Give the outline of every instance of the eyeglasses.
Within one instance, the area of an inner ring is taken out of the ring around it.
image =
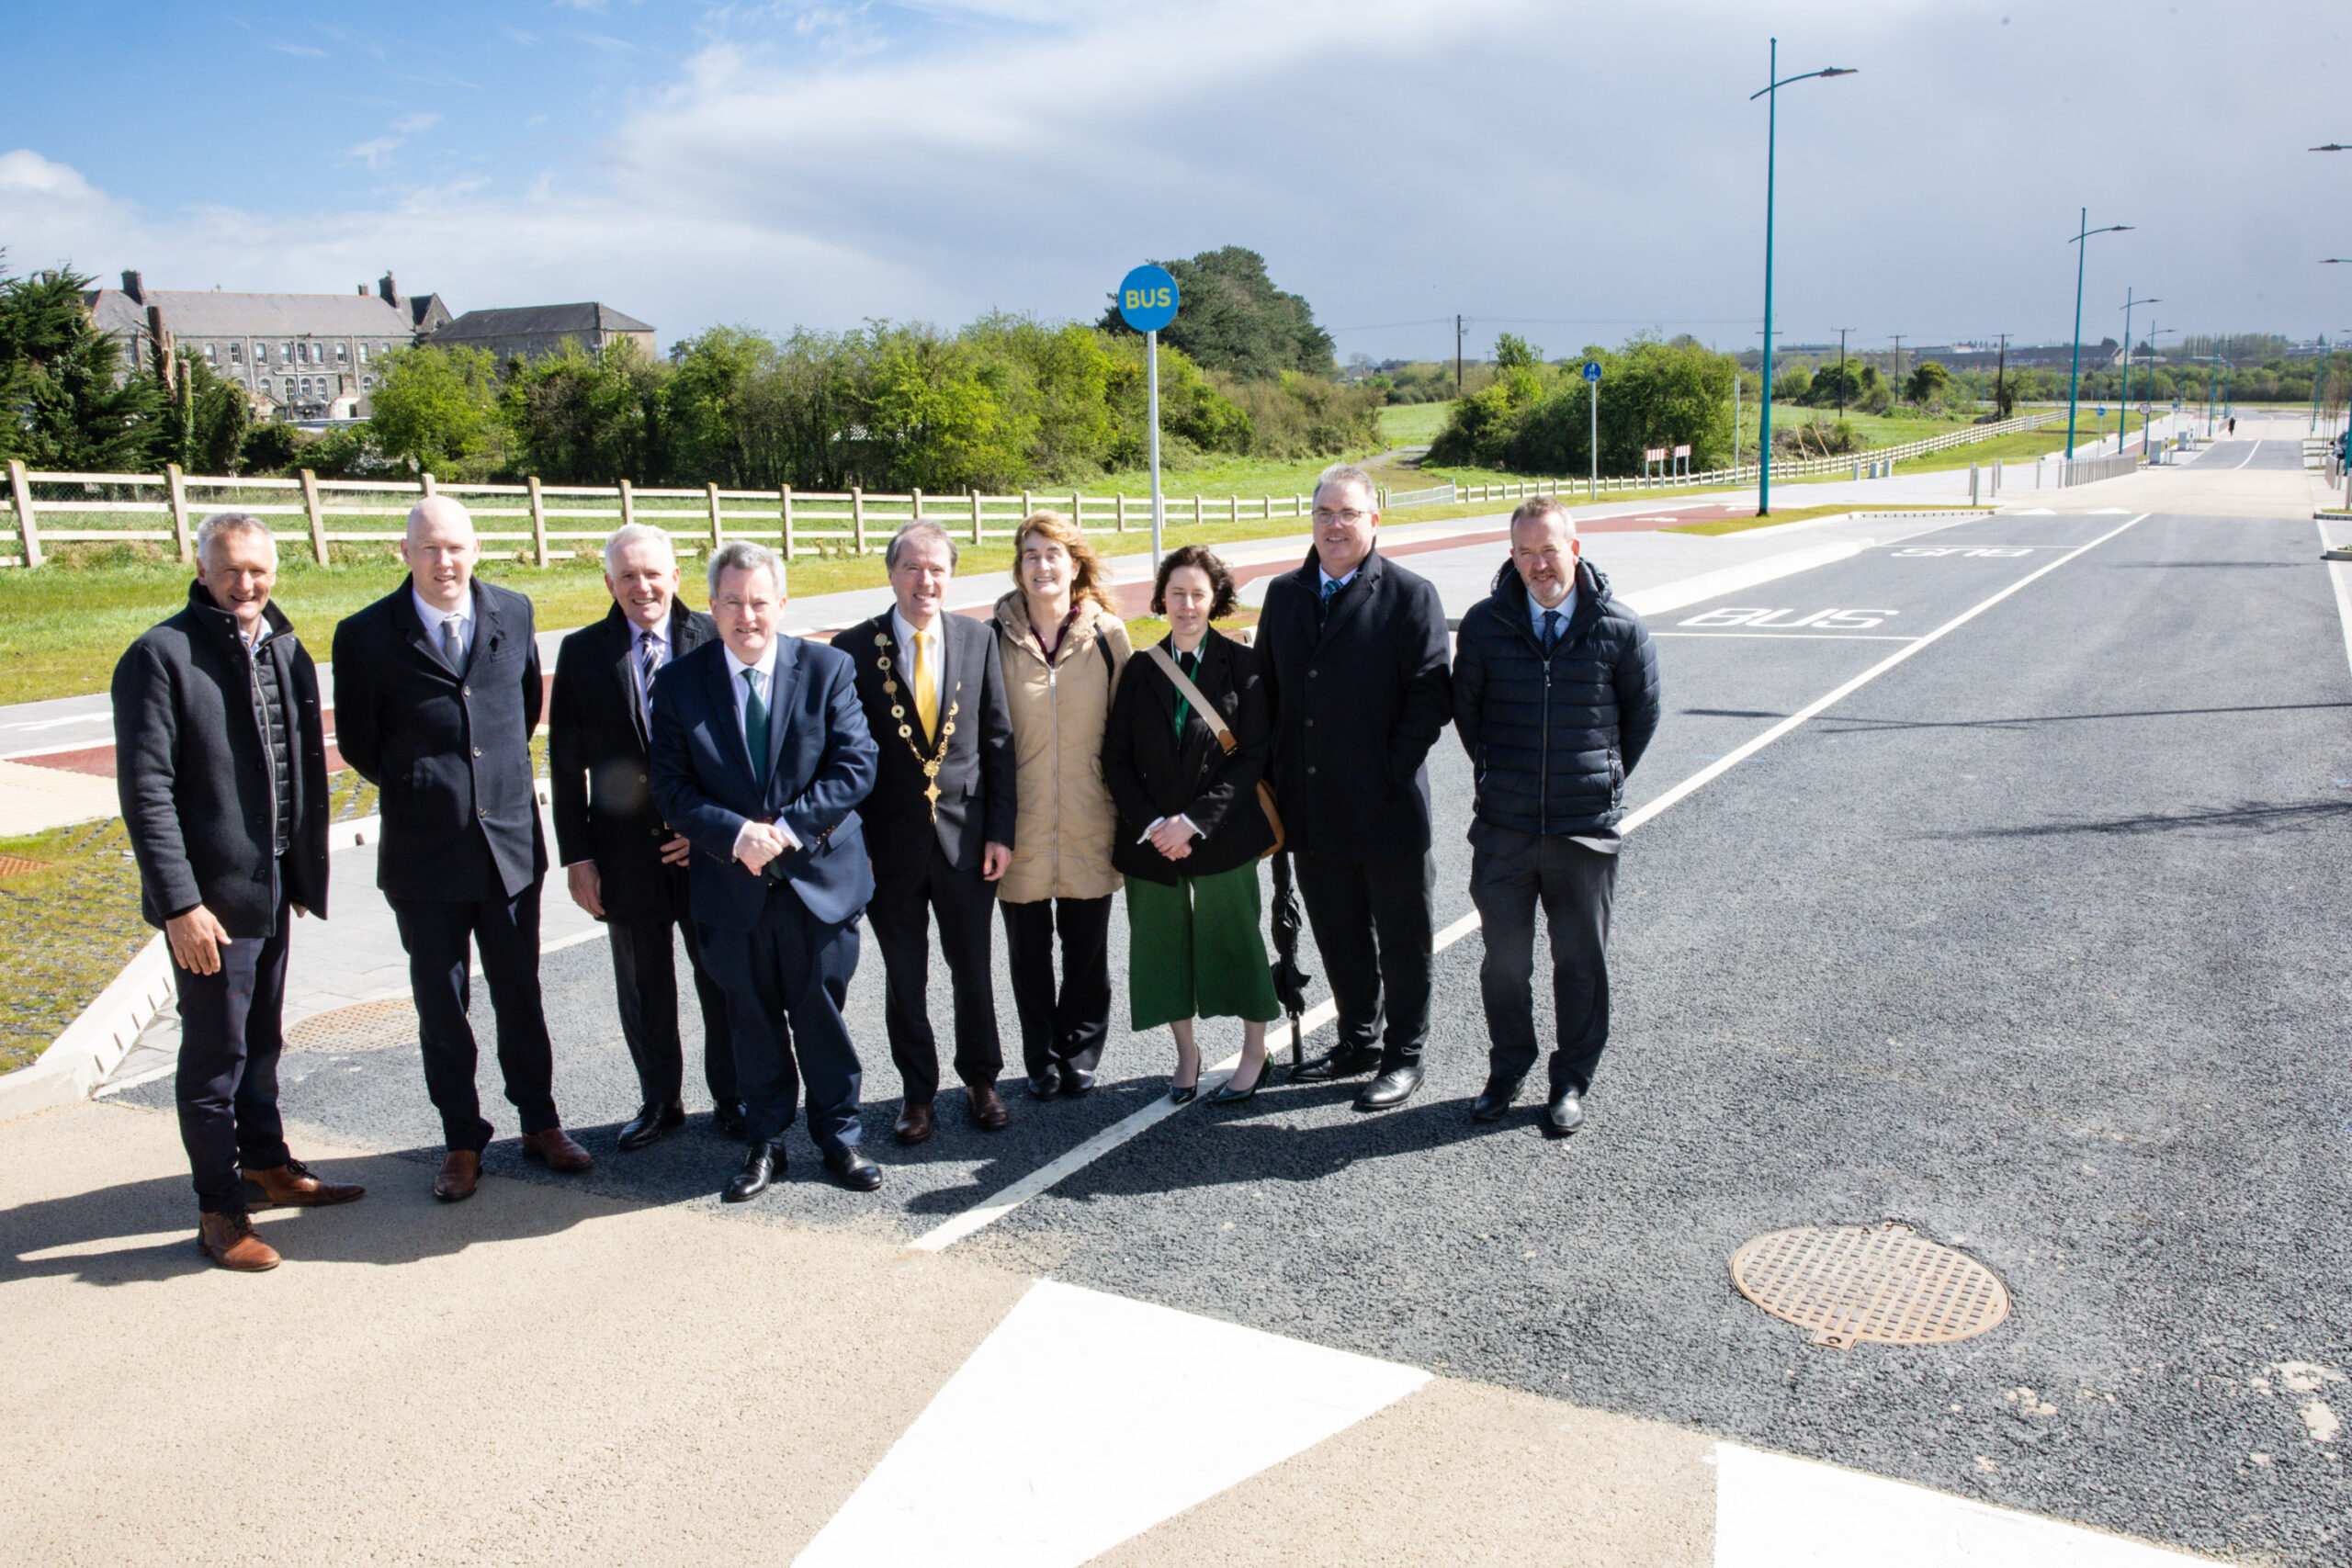
[[[1361,525],[1374,514],[1355,507],[1338,510],[1317,508],[1312,514],[1312,520],[1317,525],[1325,525],[1336,521],[1352,527]]]

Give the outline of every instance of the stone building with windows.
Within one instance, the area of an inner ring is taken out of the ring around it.
[[[306,421],[366,418],[385,353],[413,345],[450,322],[453,316],[438,294],[401,295],[389,272],[372,291],[361,285],[354,295],[266,294],[150,290],[138,271],[125,271],[120,289],[93,289],[84,299],[96,324],[122,342],[130,364],[150,366],[168,380],[173,355],[182,349],[205,361],[216,375],[245,389],[259,417]]]
[[[598,301],[568,304],[469,310],[431,333],[430,346],[476,348],[487,350],[502,366],[513,358],[527,362],[559,355],[568,340],[593,355],[624,339],[634,340],[649,359],[654,355],[655,328]]]

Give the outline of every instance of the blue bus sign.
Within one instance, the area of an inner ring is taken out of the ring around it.
[[[1582,369],[1582,377],[1588,383],[1597,383],[1602,378],[1602,368],[1598,361],[1587,361]]]
[[[1148,333],[1159,331],[1172,322],[1178,313],[1179,293],[1176,281],[1165,268],[1148,264],[1134,268],[1121,282],[1118,294],[1119,313],[1132,330]]]

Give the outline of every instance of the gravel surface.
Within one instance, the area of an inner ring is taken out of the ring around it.
[[[2352,1563],[2342,1437],[2317,1437],[2352,1406],[2347,1226],[2352,1080],[2335,1027],[2348,988],[2318,950],[2352,922],[2342,843],[2352,795],[2345,637],[2309,524],[2153,516],[1991,609],[1660,817],[1628,844],[1611,962],[1617,1027],[1580,1136],[1544,1139],[1532,1103],[1498,1128],[1467,1121],[1485,1068],[1476,934],[1441,955],[1429,1086],[1398,1112],[1355,1114],[1352,1086],[1277,1087],[1238,1111],[1180,1113],[963,1245],[1056,1277],[1458,1375],[1498,1382],[2225,1555],[2295,1563]],[[867,1054],[867,1144],[888,1177],[872,1198],[833,1189],[796,1130],[791,1180],[729,1217],[916,1235],[1161,1093],[1171,1051],[1115,1027],[1104,1088],[1086,1101],[1035,1105],[1009,1077],[1013,1128],[980,1134],[949,1095],[932,1145],[897,1149],[876,954],[867,943],[851,1018]],[[1939,1348],[1823,1349],[1735,1294],[1726,1263],[1742,1241],[1789,1225],[1896,1220],[1984,1259],[2013,1292],[2010,1320],[1981,1338]],[[710,1204],[737,1157],[701,1121],[647,1153],[616,1156],[611,1136],[636,1104],[601,943],[546,959],[560,1106],[601,1163],[588,1186],[650,1202]],[[1905,645],[1890,641],[1662,637],[1668,716],[1632,792],[1638,804]],[[2039,547],[2029,556],[1903,556],[1898,545],[1727,600],[1735,607],[1894,609],[1875,635],[1919,635],[2126,517],[1997,518],[1938,533],[1935,547]],[[290,1054],[287,1109],[351,1144],[439,1156],[413,1051]],[[1439,923],[1466,912],[1467,850],[1453,829],[1438,844]],[[1450,734],[1434,756],[1440,799],[1466,799],[1467,769]],[[536,1180],[503,1141],[487,1161],[492,1175]],[[167,1081],[131,1093],[168,1106]]]

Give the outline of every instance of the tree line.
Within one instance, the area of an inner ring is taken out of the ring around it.
[[[628,340],[593,355],[571,344],[552,358],[499,363],[482,350],[417,346],[387,355],[366,421],[315,435],[282,423],[250,423],[243,392],[183,355],[167,387],[150,367],[129,365],[81,305],[90,279],[63,268],[17,279],[0,273],[0,406],[19,413],[0,423],[0,455],[62,471],[153,471],[168,460],[202,474],[312,471],[336,478],[391,477],[428,470],[451,480],[609,483],[940,492],[1080,483],[1144,463],[1148,436],[1144,340],[1110,318],[1090,325],[995,312],[954,332],[918,323],[877,321],[842,333],[711,327],[656,359]],[[1183,286],[1185,312],[1160,340],[1162,459],[1173,468],[1217,457],[1295,460],[1358,453],[1375,446],[1383,390],[1333,380],[1330,344],[1303,299],[1274,288],[1256,254],[1234,247],[1166,264]]]
[[[1537,348],[1507,333],[1498,340],[1491,380],[1454,404],[1427,458],[1430,466],[1475,466],[1554,476],[1572,476],[1590,470],[1597,413],[1598,468],[1611,475],[1639,472],[1645,450],[1689,444],[1694,469],[1723,466],[1730,461],[1734,433],[1732,398],[1736,362],[1686,335],[1668,340],[1638,335],[1613,350],[1592,344],[1572,359],[1546,363]],[[1581,368],[1589,359],[1601,365],[1597,407]]]

